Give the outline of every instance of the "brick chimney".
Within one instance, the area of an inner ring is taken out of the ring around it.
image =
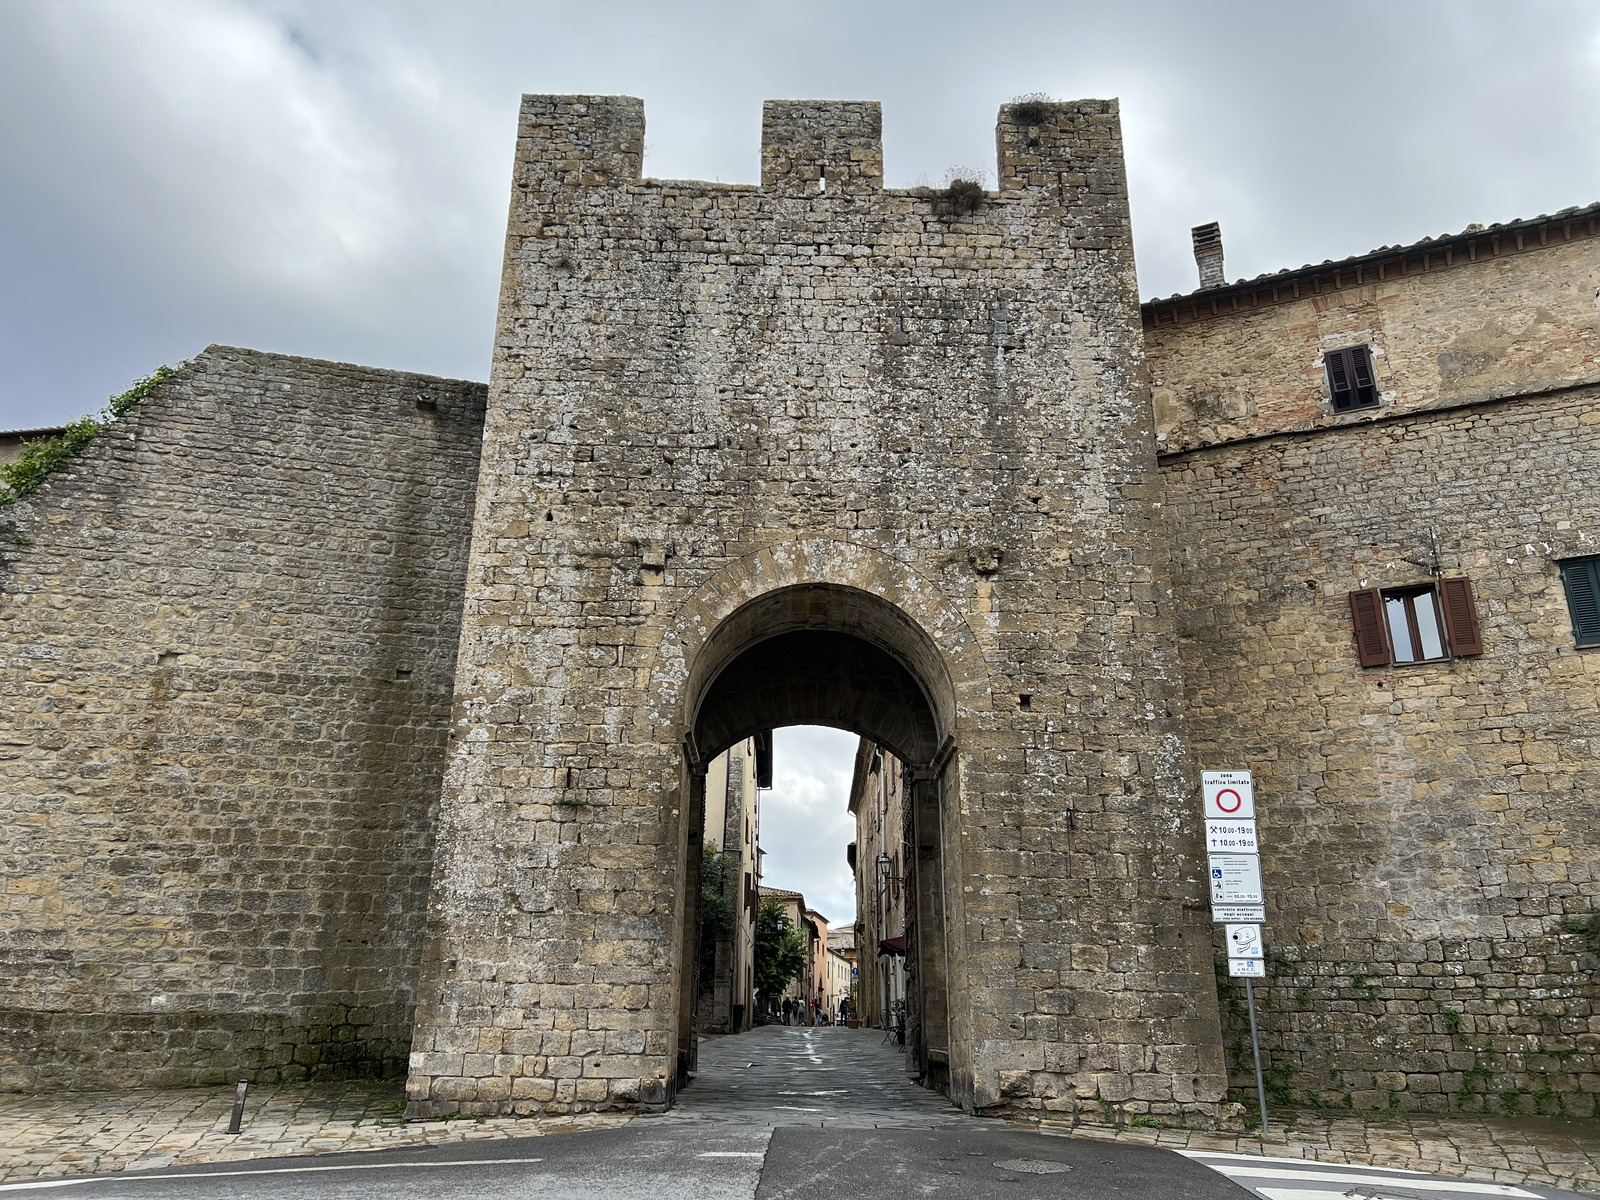
[[[1219,223],[1214,222],[1191,228],[1195,259],[1199,270],[1199,285],[1202,290],[1226,285],[1222,243]]]

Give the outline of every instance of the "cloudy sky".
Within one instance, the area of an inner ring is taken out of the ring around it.
[[[48,424],[90,409],[138,375],[214,341],[478,379],[487,374],[518,95],[525,91],[631,93],[647,101],[647,173],[755,182],[763,97],[878,98],[884,105],[888,183],[938,180],[950,165],[992,166],[995,110],[1017,93],[1121,97],[1141,279],[1147,297],[1193,286],[1188,228],[1220,219],[1234,277],[1600,199],[1600,4],[1575,2],[1190,3],[801,0],[555,2],[531,0],[2,0],[0,17],[0,428]]]
[[[993,167],[995,110],[1016,94],[1121,97],[1142,292],[1147,296],[1193,288],[1189,227],[1220,219],[1232,278],[1600,199],[1600,5],[1593,0],[1229,2],[750,0],[736,2],[464,0],[0,0],[0,428],[44,426],[93,409],[135,377],[214,341],[481,380],[487,376],[518,95],[524,91],[626,93],[645,98],[649,175],[757,181],[760,101],[771,96],[881,99],[890,186],[938,180],[951,165]],[[793,756],[767,811],[812,804],[849,769],[823,753]],[[839,908],[837,847],[785,880]]]
[[[803,891],[809,905],[822,913],[832,928],[854,922],[854,882],[845,859],[845,847],[855,839],[855,824],[846,807],[858,737],[833,729],[801,726],[774,731],[774,787],[761,797],[761,835],[766,885]]]

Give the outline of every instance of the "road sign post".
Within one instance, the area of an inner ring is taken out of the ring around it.
[[[1251,979],[1247,976],[1245,980],[1247,1003],[1258,1095],[1258,1101],[1261,1118],[1263,1135],[1269,1131],[1270,1127],[1268,1121],[1262,1068]]]
[[[1230,978],[1244,979],[1262,1129],[1263,1133],[1269,1130],[1252,980],[1265,977],[1265,958],[1262,931],[1265,913],[1253,795],[1253,777],[1250,771],[1208,771],[1201,773],[1207,848],[1208,878],[1214,923],[1224,923]]]

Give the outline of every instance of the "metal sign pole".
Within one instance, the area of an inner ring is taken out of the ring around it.
[[[1245,981],[1248,1011],[1262,1128],[1264,1134],[1269,1131],[1264,1085],[1255,1011],[1253,1000],[1253,989],[1251,980],[1247,977]]]

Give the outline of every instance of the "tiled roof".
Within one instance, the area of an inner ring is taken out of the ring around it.
[[[1573,206],[1554,213],[1489,225],[1471,224],[1458,233],[1426,237],[1408,245],[1383,246],[1363,254],[1272,272],[1215,287],[1146,300],[1142,306],[1148,324],[1172,324],[1186,308],[1192,317],[1219,315],[1300,297],[1300,282],[1308,280],[1319,286],[1322,277],[1332,276],[1335,287],[1343,286],[1344,277],[1354,274],[1354,282],[1369,282],[1444,268],[1600,234],[1600,201],[1584,206]],[[1370,280],[1364,268],[1377,264],[1377,275]],[[1410,265],[1420,257],[1420,270],[1413,272]],[[1230,299],[1231,305],[1218,305],[1222,298]],[[1281,292],[1287,284],[1293,295]]]

